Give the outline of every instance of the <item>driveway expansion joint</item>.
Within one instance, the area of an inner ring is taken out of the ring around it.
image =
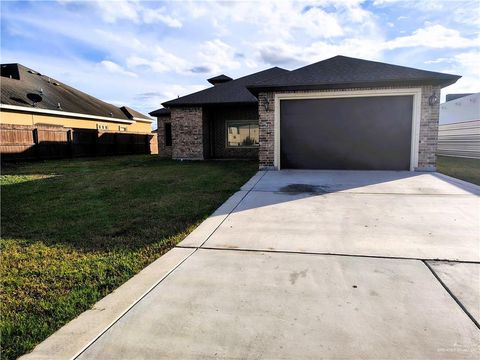
[[[480,331],[480,325],[479,323],[467,309],[459,299],[453,293],[448,287],[441,279],[436,273],[433,268],[429,265],[427,261],[423,260],[422,262],[424,263],[426,267],[430,270],[433,275],[447,292],[463,311],[470,319],[476,326]]]
[[[399,260],[409,260],[425,262],[428,261],[444,262],[449,263],[456,263],[475,264],[480,265],[480,261],[475,261],[452,259],[427,258],[405,257],[394,256],[374,255],[354,254],[342,253],[320,252],[295,251],[291,250],[282,250],[260,249],[239,248],[227,247],[214,247],[202,246],[198,247],[185,245],[177,245],[176,248],[197,249],[209,250],[224,251],[258,252],[263,253],[274,253],[287,254],[308,255],[331,256],[350,257],[365,258]]]

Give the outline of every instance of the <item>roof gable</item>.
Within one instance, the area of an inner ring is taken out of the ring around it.
[[[247,88],[247,87],[287,73],[289,71],[278,67],[274,67],[269,69],[213,86],[203,90],[163,103],[162,105],[166,107],[181,106],[190,106],[212,104],[252,103],[253,104],[257,103],[257,99]]]
[[[444,86],[450,85],[458,80],[461,76],[428,71],[384,63],[342,56],[337,56],[300,68],[280,76],[248,87],[257,92],[262,89],[273,89],[277,88],[292,89],[303,89],[340,88],[350,86],[378,86],[396,84],[432,84]]]

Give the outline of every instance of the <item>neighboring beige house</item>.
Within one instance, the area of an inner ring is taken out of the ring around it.
[[[59,125],[70,128],[107,130],[121,132],[151,133],[152,119],[126,106],[120,107],[107,103],[20,64],[13,63],[11,64],[2,64],[0,82],[1,93],[0,116],[0,124],[25,125]]]

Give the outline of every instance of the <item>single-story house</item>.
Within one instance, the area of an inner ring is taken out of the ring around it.
[[[406,170],[434,170],[436,163],[440,89],[456,82],[460,76],[422,70],[342,56],[336,56],[292,71],[275,67],[234,80],[224,75],[209,79],[213,86],[204,90],[162,103],[163,108],[149,114],[158,118],[159,154],[178,159],[239,158],[258,158],[261,169],[339,169]]]
[[[151,130],[152,119],[145,115],[126,106],[119,107],[105,102],[43,74],[17,63],[0,65],[1,75],[0,88],[1,92],[0,115],[0,124],[23,125],[58,125],[70,128],[106,130],[120,132],[124,131],[148,134]]]
[[[440,105],[438,149],[437,154],[447,156],[471,158],[480,159],[480,93],[472,93],[468,94],[448,94],[445,102]]]

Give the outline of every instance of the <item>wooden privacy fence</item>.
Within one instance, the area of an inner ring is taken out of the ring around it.
[[[158,153],[157,139],[156,134],[150,134],[127,132],[118,132],[90,129],[67,128],[54,125],[20,125],[0,124],[0,152],[2,161],[45,159],[91,156],[123,155],[132,154],[154,154]]]

